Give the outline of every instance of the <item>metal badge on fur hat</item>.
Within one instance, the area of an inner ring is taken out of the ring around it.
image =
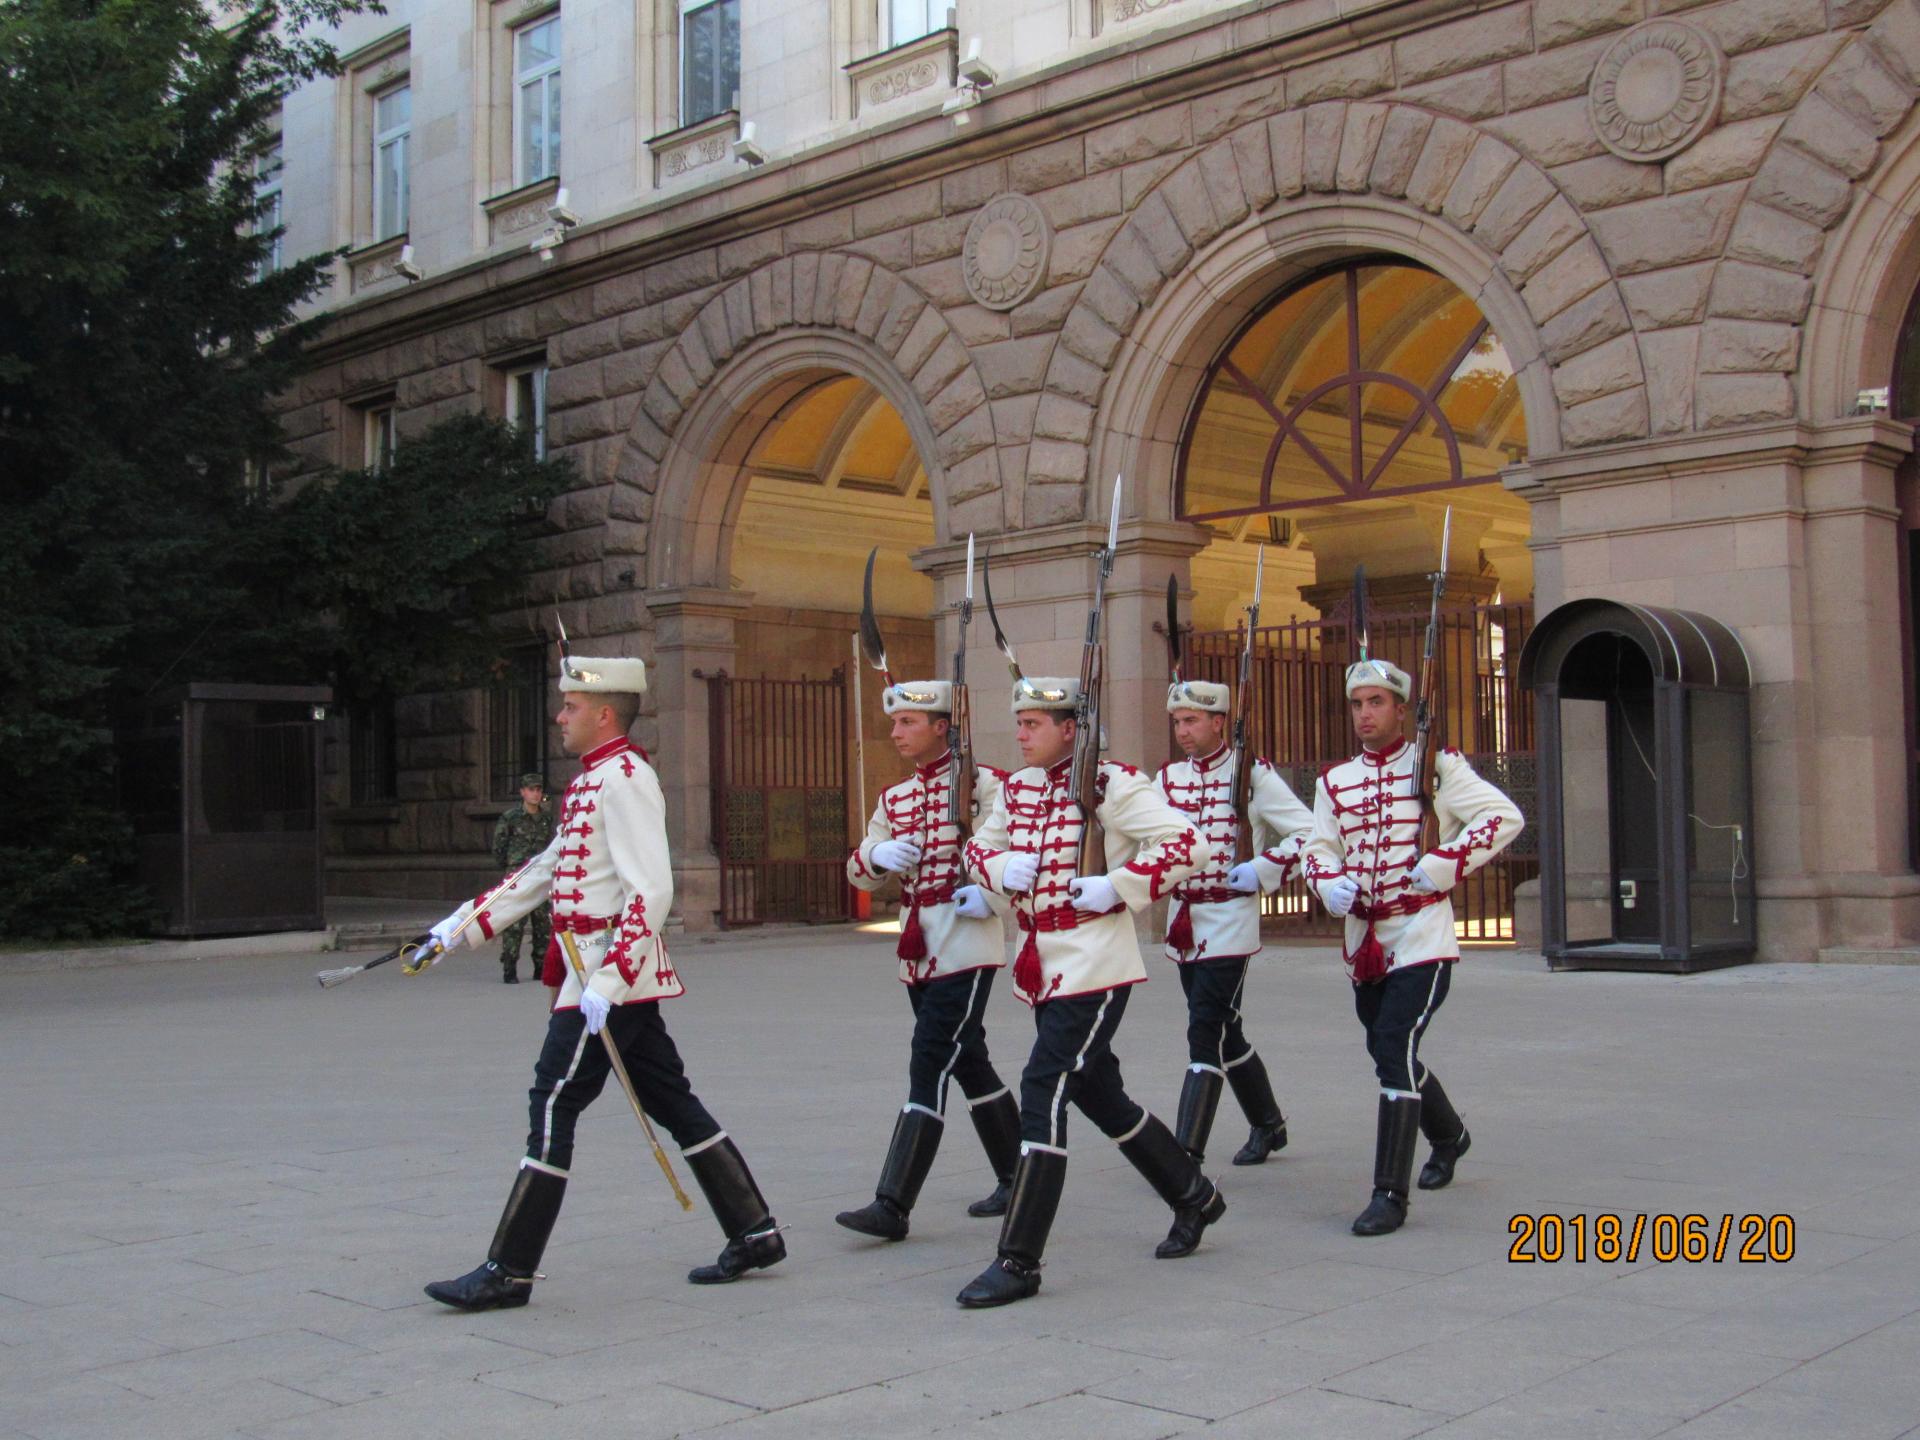
[[[1231,709],[1231,689],[1227,684],[1201,680],[1175,680],[1169,687],[1166,707],[1169,714],[1181,710],[1192,710],[1206,713],[1227,714]]]
[[[645,661],[637,658],[619,657],[603,658],[567,655],[562,658],[558,686],[561,693],[574,692],[643,694],[647,688]]]
[[[1354,663],[1347,669],[1345,687],[1347,696],[1351,697],[1357,689],[1369,687],[1384,688],[1393,692],[1403,701],[1410,697],[1412,681],[1407,672],[1383,659],[1369,658]]]
[[[1075,677],[1035,677],[1022,675],[1013,685],[1012,706],[1014,713],[1033,710],[1055,711],[1076,709],[1080,697],[1080,681]]]
[[[889,685],[882,692],[883,711],[889,716],[903,711],[939,714],[951,714],[953,687],[950,682],[938,680],[906,680]]]

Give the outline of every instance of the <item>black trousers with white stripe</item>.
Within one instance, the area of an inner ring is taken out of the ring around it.
[[[1448,994],[1454,962],[1440,961],[1390,971],[1380,983],[1355,985],[1356,1013],[1366,1029],[1366,1043],[1383,1090],[1414,1094],[1429,1072],[1417,1053],[1424,1032]]]
[[[1223,1070],[1246,1059],[1253,1049],[1246,1039],[1242,1025],[1241,1006],[1249,960],[1245,956],[1178,964],[1180,982],[1188,1001],[1188,1041],[1190,1062]]]
[[[611,1070],[605,1047],[598,1037],[588,1035],[578,1009],[552,1011],[530,1094],[530,1126],[527,1157],[541,1166],[563,1172],[570,1170],[577,1116],[602,1092]],[[616,1006],[607,1024],[646,1114],[670,1133],[682,1151],[715,1137],[721,1128],[691,1089],[676,1045],[665,1026],[658,1002]]]
[[[908,1103],[944,1115],[949,1080],[955,1080],[970,1101],[994,1094],[1005,1088],[988,1055],[983,1019],[996,971],[989,966],[906,987],[915,1019],[910,1058]]]
[[[1064,1152],[1066,1148],[1066,1106],[1072,1102],[1108,1137],[1119,1140],[1136,1130],[1146,1112],[1125,1093],[1118,1060],[1110,1047],[1131,995],[1130,985],[1107,991],[1049,1000],[1035,1007],[1036,1040],[1021,1079],[1021,1122],[1023,1142]]]

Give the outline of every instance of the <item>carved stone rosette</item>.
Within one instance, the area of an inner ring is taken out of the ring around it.
[[[1007,193],[990,200],[976,215],[967,230],[962,251],[962,268],[965,287],[976,302],[994,311],[1010,310],[1034,295],[1045,279],[1052,237],[1050,226],[1038,204],[1023,194]]]
[[[1666,19],[1647,22],[1627,32],[1606,51],[1596,67],[1589,87],[1589,114],[1597,136],[1612,153],[1632,161],[1649,163],[1665,160],[1691,145],[1713,124],[1718,112],[1723,78],[1723,59],[1711,38],[1687,23]]]

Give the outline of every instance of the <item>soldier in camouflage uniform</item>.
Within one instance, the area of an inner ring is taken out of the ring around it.
[[[544,850],[553,839],[556,821],[545,799],[545,784],[541,774],[530,772],[520,776],[521,804],[504,813],[496,824],[492,841],[492,855],[496,864],[509,872]],[[501,960],[504,984],[518,984],[517,967],[522,939],[532,925],[531,969],[537,979],[549,942],[549,909],[543,904],[526,917],[501,931]]]

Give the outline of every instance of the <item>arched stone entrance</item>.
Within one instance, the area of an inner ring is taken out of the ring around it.
[[[881,548],[875,596],[901,662],[931,664],[930,589],[906,558],[935,540],[947,509],[941,502],[953,472],[974,456],[993,459],[990,446],[968,453],[965,439],[938,430],[926,405],[883,348],[864,335],[812,326],[749,339],[689,395],[659,466],[628,465],[628,485],[650,500],[647,605],[654,627],[653,705],[659,745],[674,762],[663,769],[684,922],[691,931],[712,928],[719,905],[719,860],[715,849],[709,679],[719,674],[790,682],[848,672],[863,563],[870,545]],[[866,746],[870,783],[849,783],[848,809],[887,773],[885,746]],[[867,729],[878,729],[877,687],[864,686]],[[643,407],[641,420],[657,424],[669,406]],[[646,431],[640,425],[633,445],[645,459]],[[810,744],[837,743],[823,731]]]

